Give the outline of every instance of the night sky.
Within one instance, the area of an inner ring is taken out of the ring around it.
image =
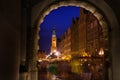
[[[50,12],[51,13],[44,18],[44,22],[41,24],[40,29],[39,36],[40,34],[39,46],[40,44],[40,50],[45,50],[47,53],[48,55],[50,52],[51,40],[52,32],[52,28],[55,27],[56,29],[56,34],[57,38],[60,38],[64,32],[68,29],[68,26],[69,28],[72,22],[72,18],[74,17],[75,18],[80,16],[80,8],[78,7],[71,6],[67,7],[61,7]]]

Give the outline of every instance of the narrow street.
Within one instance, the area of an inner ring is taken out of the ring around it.
[[[93,72],[92,70],[93,68],[93,66],[88,66],[91,65],[86,62],[82,65],[84,66],[81,66],[77,63],[78,61],[75,62],[74,60],[74,64],[71,60],[71,62],[65,61],[58,61],[50,62],[45,61],[38,63],[38,80],[103,80],[103,72],[101,71],[104,71],[100,68],[103,68],[97,65],[95,70],[95,67]]]
[[[56,74],[52,74],[47,71],[48,72],[43,72],[39,71],[38,74],[39,78],[38,76],[38,80],[82,80],[80,76],[81,75],[79,75],[72,73],[68,73]]]
[[[42,62],[44,63],[40,63],[38,74],[38,80],[82,80],[80,76],[81,75],[76,74],[72,72],[71,71],[71,67],[69,63],[67,62],[52,62],[50,63],[46,62]]]

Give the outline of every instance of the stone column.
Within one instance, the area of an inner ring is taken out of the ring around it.
[[[0,3],[0,11],[1,9],[0,14],[0,80],[19,80],[19,72],[20,56],[20,35],[21,19],[21,11],[20,13],[21,9],[21,1],[19,0],[10,0],[12,1],[1,0]]]
[[[22,65],[25,65],[26,57],[26,48],[27,50],[26,46],[27,42],[26,44],[27,38],[27,17],[26,8],[22,8],[22,21],[21,34],[21,56],[19,57],[21,57],[20,61]]]
[[[26,73],[21,73],[19,80],[28,80],[28,73],[24,72]]]
[[[112,73],[113,77],[113,80],[120,80],[120,75],[119,77],[120,71],[120,61],[119,63],[120,59],[120,43],[119,45],[120,41],[120,27],[119,26],[115,26],[112,30],[111,35],[111,47],[112,45],[111,49],[112,57],[112,61],[113,75]]]
[[[0,70],[1,68],[0,73],[0,80],[18,80],[19,78],[19,66],[20,62],[19,64],[20,60],[20,36],[17,30],[16,30],[12,27],[10,25],[6,26],[7,25],[2,25],[0,28]]]
[[[30,46],[31,44],[31,51],[30,49],[31,55],[29,61],[29,69],[30,79],[33,80],[37,80],[38,79],[38,75],[37,64],[36,58],[37,50],[37,45],[38,41],[36,36],[39,35],[37,33],[37,29],[36,28],[32,28],[31,31],[31,38],[30,42],[31,40]]]

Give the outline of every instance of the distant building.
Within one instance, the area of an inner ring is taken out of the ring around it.
[[[104,39],[103,33],[102,30],[103,32],[102,28],[99,23],[97,19],[93,14],[89,12],[87,15],[87,19],[86,32],[87,33],[86,36],[86,52],[93,56],[99,56],[99,54],[98,54],[100,50],[100,48],[104,48],[104,44],[103,46],[104,42],[103,43]]]
[[[99,52],[100,49],[104,47],[104,40],[103,40],[104,38],[102,30],[102,28],[99,23],[97,19],[94,15],[83,8],[80,8],[80,18],[72,19],[72,24],[68,29],[63,35],[61,39],[61,42],[59,44],[58,50],[59,48],[62,52],[62,53],[66,54],[64,53],[76,52],[80,54],[82,56],[97,56]]]
[[[46,51],[44,50],[38,50],[38,51],[37,55],[38,59],[45,59],[46,57]]]
[[[85,54],[86,51],[86,47],[87,43],[86,45],[87,34],[86,29],[87,21],[88,17],[87,19],[87,13],[88,13],[85,9],[81,8],[80,9],[80,17],[78,25],[78,27],[79,33],[78,31],[79,37],[78,36],[79,44],[79,50],[78,50],[81,56],[84,54]]]
[[[64,34],[63,34],[61,38],[61,42],[57,45],[60,45],[58,46],[58,50],[62,52],[60,53],[64,53],[64,54],[73,52],[78,51],[79,47],[78,46],[78,41],[79,43],[78,38],[78,22],[79,18],[76,18],[76,20],[72,19],[72,24]]]
[[[65,41],[65,34],[63,34],[60,39],[60,41],[58,41],[58,43],[57,48],[58,50],[62,55],[65,51],[65,43],[64,45]]]
[[[57,40],[57,50],[61,53],[63,53],[63,40],[64,39],[60,38]]]
[[[104,44],[103,40],[104,38],[102,30],[102,28],[99,23],[97,19],[93,14],[82,8],[80,10],[79,28],[79,51],[81,55],[82,56],[86,56],[84,55],[89,56],[98,56],[98,55],[100,48],[103,48],[104,47],[103,43]]]
[[[78,27],[79,20],[78,16],[75,20],[73,19],[72,19],[71,32],[71,52],[75,52],[78,51],[79,47],[78,48],[79,44],[79,41],[78,36],[79,38],[78,30],[79,32]]]
[[[57,44],[56,31],[54,26],[52,32],[52,36],[51,49],[51,53],[53,53],[56,49],[57,51]]]
[[[64,43],[63,41],[64,47],[64,51],[63,49],[64,53],[70,53],[71,51],[71,27],[69,28],[68,29],[65,33],[64,36]]]

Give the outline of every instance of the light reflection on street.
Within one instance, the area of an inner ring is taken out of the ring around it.
[[[73,60],[71,61],[52,61],[54,62],[44,61],[37,64],[39,64],[38,69],[39,70],[38,73],[38,80],[103,80],[103,66],[101,62],[101,64],[97,64],[91,63],[87,61],[83,63],[79,61],[82,61],[80,60]]]

